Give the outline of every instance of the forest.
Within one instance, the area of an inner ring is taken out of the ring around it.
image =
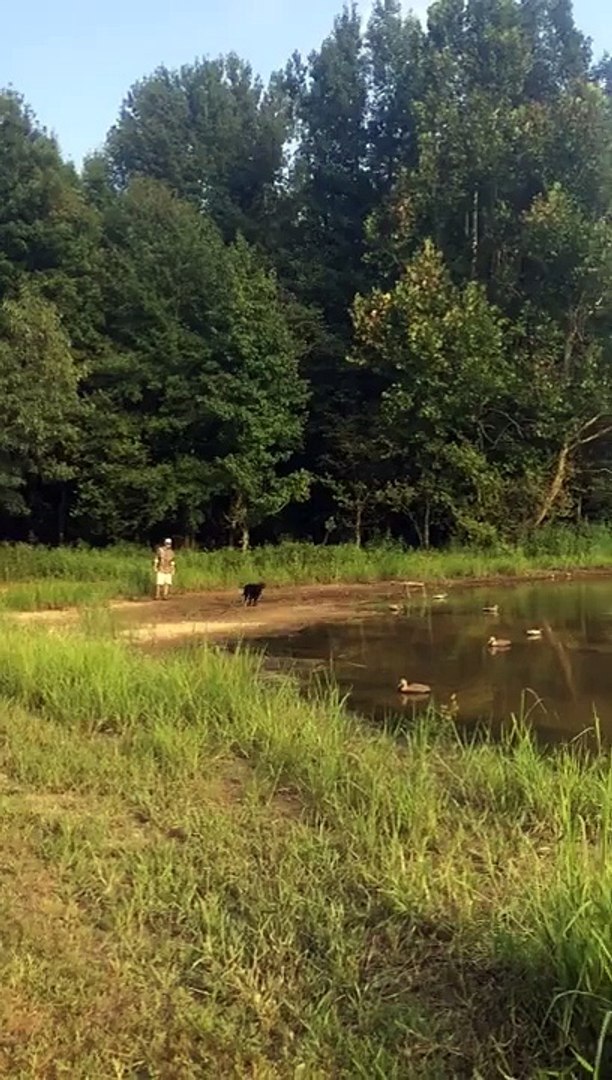
[[[306,58],[296,53],[265,84],[238,55],[195,59],[176,71],[161,67],[132,85],[101,150],[75,169],[15,90],[0,92],[0,529],[4,539],[93,544],[153,540],[166,534],[207,548],[304,538],[318,543],[393,539],[411,546],[513,542],[551,523],[606,522],[612,512],[612,58],[596,56],[574,21],[570,0],[435,0],[423,25],[396,0],[377,0],[365,24],[354,7],[343,8],[320,47]]]

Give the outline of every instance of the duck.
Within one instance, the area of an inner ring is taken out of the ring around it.
[[[436,593],[438,594],[434,594],[432,598],[434,602],[441,602],[446,600],[449,594],[445,593]]]
[[[484,606],[482,610],[486,614],[499,615],[499,604],[494,605]]]
[[[526,630],[526,634],[527,638],[532,639],[541,639],[543,633],[541,629],[537,628],[531,628]]]
[[[493,651],[509,649],[511,647],[512,643],[509,639],[501,639],[491,636],[487,643],[489,648]]]
[[[431,687],[428,685],[415,682],[410,682],[405,678],[401,678],[397,686],[397,691],[403,695],[423,695],[431,693]]]

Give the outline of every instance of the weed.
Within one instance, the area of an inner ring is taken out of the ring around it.
[[[609,1073],[612,1000],[612,862],[608,856],[612,823],[612,763],[609,752],[569,746],[542,753],[522,724],[501,743],[459,740],[452,725],[430,713],[400,742],[346,714],[333,687],[305,701],[289,679],[262,680],[257,657],[198,647],[158,659],[129,647],[90,622],[84,631],[45,632],[5,625],[0,644],[0,828],[3,846],[3,935],[0,981],[5,990],[0,1067],[6,1075],[134,1076],[195,1077],[212,1073],[269,1077],[574,1076],[583,1061],[601,1078]]]
[[[522,546],[484,550],[451,548],[438,551],[417,551],[390,544],[357,549],[354,545],[324,546],[286,542],[276,546],[259,547],[245,554],[230,548],[208,552],[180,551],[177,556],[176,590],[182,592],[242,586],[246,581],[264,580],[273,585],[345,583],[363,583],[408,578],[426,581],[527,575],[538,572],[609,567],[612,563],[612,534],[602,526],[578,531],[546,529]],[[140,548],[125,546],[99,550],[82,547],[49,549],[41,546],[0,545],[0,579],[6,586],[0,593],[0,608],[25,610],[102,603],[113,597],[136,598],[150,594],[152,586],[152,553]]]

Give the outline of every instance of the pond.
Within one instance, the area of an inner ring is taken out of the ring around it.
[[[569,740],[592,724],[596,712],[606,741],[612,742],[612,579],[520,584],[512,587],[450,588],[443,602],[414,595],[399,614],[384,609],[379,616],[311,626],[297,633],[260,639],[269,657],[297,660],[296,670],[310,671],[317,667],[331,671],[353,710],[376,719],[425,707],[424,703],[401,699],[395,689],[401,677],[431,685],[434,703],[447,704],[452,694],[457,694],[458,721],[470,725],[484,720],[496,729],[513,714],[526,716],[545,741]],[[491,635],[513,642],[507,651],[491,652],[486,645]],[[536,640],[527,638],[527,629],[541,629],[542,637]],[[484,613],[483,607],[499,605],[498,615]]]

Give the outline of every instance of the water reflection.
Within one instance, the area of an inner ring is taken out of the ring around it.
[[[460,721],[470,724],[483,720],[496,727],[511,715],[527,711],[531,721],[546,739],[570,738],[592,724],[595,710],[607,739],[612,740],[612,579],[581,582],[528,584],[510,588],[449,590],[448,600],[436,603],[416,597],[407,611],[399,615],[384,611],[379,617],[313,626],[291,636],[264,640],[269,656],[325,662],[357,711],[378,718],[418,707],[407,701],[403,706],[395,690],[399,677],[432,685],[434,700],[441,704],[457,693]],[[486,643],[491,635],[512,640],[510,650],[491,654]],[[541,627],[542,639],[528,640],[527,629]],[[499,615],[485,614],[482,607],[499,604]]]

